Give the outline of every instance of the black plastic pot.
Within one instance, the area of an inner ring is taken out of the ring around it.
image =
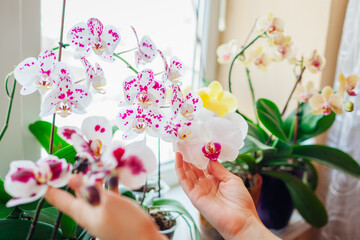
[[[263,223],[267,228],[278,229],[285,227],[288,223],[291,217],[294,207],[291,197],[285,185],[282,181],[264,174],[262,175],[263,181],[258,208],[257,207],[258,214]]]

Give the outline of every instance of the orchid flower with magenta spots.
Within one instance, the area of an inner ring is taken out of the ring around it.
[[[49,186],[59,188],[66,185],[71,175],[72,168],[71,164],[67,163],[65,159],[60,159],[52,155],[34,162],[29,160],[20,160],[12,161],[10,165],[10,170],[5,178],[4,187],[7,193],[14,197],[6,203],[6,207],[11,207],[32,202],[37,200],[45,194]]]
[[[32,93],[38,90],[42,94],[46,93],[53,85],[53,81],[50,77],[54,66],[57,62],[57,59],[54,51],[50,50],[47,50],[40,53],[38,59],[32,58],[34,57],[27,58],[17,65],[14,72],[14,76],[17,81],[22,87],[20,94],[27,95]]]
[[[91,100],[91,94],[85,86],[78,84],[74,84],[72,81],[71,73],[67,66],[63,63],[58,62],[55,66],[56,70],[54,78],[55,85],[49,93],[47,94],[42,102],[41,109],[40,117],[44,117],[50,115],[57,112],[60,116],[65,117],[71,114],[72,112],[77,113],[84,113],[86,112],[85,108],[90,104]]]
[[[91,85],[94,90],[95,90],[95,92],[101,93],[105,93],[106,79],[105,79],[103,70],[99,64],[95,62],[95,68],[91,65],[89,61],[84,57],[80,59],[86,71],[86,75],[87,75],[86,79],[86,83],[85,84],[89,90]]]
[[[89,56],[91,54],[90,50],[92,49],[94,53],[104,60],[108,62],[114,62],[115,60],[113,54],[116,48],[120,41],[120,35],[115,27],[111,25],[104,27],[102,23],[98,19],[94,18],[90,18],[87,23],[83,22],[77,24],[68,32],[67,37],[70,45],[75,48],[74,58],[80,58]]]

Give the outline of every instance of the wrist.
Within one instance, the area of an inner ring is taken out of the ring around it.
[[[280,239],[264,226],[261,221],[257,216],[252,216],[247,219],[247,220],[242,229],[228,239],[237,240],[247,239],[258,240],[266,239],[269,240],[280,240]]]

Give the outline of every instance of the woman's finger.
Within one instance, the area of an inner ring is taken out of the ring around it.
[[[80,174],[73,175],[70,179],[68,185],[71,189],[75,191],[76,196],[81,196],[80,194],[80,190],[83,186],[83,180],[82,173],[78,173]]]
[[[233,176],[220,162],[216,161],[210,161],[209,164],[208,168],[208,172],[217,178],[218,180],[226,182],[226,181],[231,179]]]
[[[180,153],[176,153],[176,160],[175,167],[177,176],[180,184],[186,194],[187,194],[194,188],[194,184],[188,179],[186,174],[185,172],[184,165],[183,167],[184,162]]]

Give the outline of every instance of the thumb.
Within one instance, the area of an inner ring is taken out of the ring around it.
[[[226,181],[232,178],[233,176],[233,174],[228,171],[220,162],[216,161],[209,161],[208,171],[215,177],[221,181]]]

